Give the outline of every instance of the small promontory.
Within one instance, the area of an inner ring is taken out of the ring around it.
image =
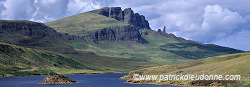
[[[76,81],[71,79],[70,79],[66,76],[58,75],[60,76],[51,76],[44,78],[44,82],[40,84],[69,84],[76,83]]]

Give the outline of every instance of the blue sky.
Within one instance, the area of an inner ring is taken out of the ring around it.
[[[0,18],[7,20],[29,20],[39,22],[48,22],[65,17],[96,9],[104,7],[119,7],[126,8],[130,7],[136,12],[146,16],[146,18],[150,23],[150,27],[155,30],[164,26],[166,26],[168,33],[172,33],[178,36],[186,39],[193,40],[203,43],[210,43],[230,47],[238,49],[250,51],[250,11],[250,0],[0,0]]]

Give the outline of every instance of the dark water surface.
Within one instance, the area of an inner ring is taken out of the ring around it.
[[[49,84],[36,84],[44,81],[42,80],[47,76],[34,76],[16,77],[12,77],[0,78],[0,87],[176,87],[174,86],[167,86],[155,85],[139,84],[135,84],[123,83],[127,80],[123,80],[119,79],[121,77],[125,75],[126,74],[96,74],[92,75],[66,75],[71,79],[75,80],[79,83],[73,84],[56,84],[58,85],[53,84],[47,85]]]

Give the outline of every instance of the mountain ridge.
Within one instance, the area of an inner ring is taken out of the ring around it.
[[[39,49],[40,48],[51,50],[55,49],[56,50],[61,49],[62,46],[64,46],[65,49],[71,49],[73,48],[62,42],[65,40],[83,39],[83,38],[79,36],[69,35],[65,33],[60,33],[55,30],[54,29],[47,26],[42,23],[40,23],[28,21],[5,20],[1,20],[0,23],[0,37],[3,39],[0,39],[1,42],[4,42],[21,46],[34,48],[34,47]],[[58,44],[63,45],[58,47]]]

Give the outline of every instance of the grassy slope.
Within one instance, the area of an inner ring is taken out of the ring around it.
[[[1,72],[0,73],[1,75],[10,76],[31,75],[48,74],[49,72],[53,72],[59,74],[85,73],[99,73],[120,72],[126,72],[137,69],[143,68],[146,63],[148,63],[143,60],[138,60],[127,58],[112,57],[102,56],[95,55],[95,54],[91,52],[79,51],[72,50],[64,53],[60,53],[52,51],[41,50],[37,49],[27,48],[19,46],[4,43],[0,42],[0,63],[1,67],[0,68]]]
[[[46,26],[40,25],[36,22],[21,20],[0,20],[1,27],[3,25],[8,25],[8,23],[12,24],[13,27],[9,27],[9,31],[6,31],[6,29],[0,32],[0,42],[6,42],[4,43],[14,44],[20,46],[32,48],[41,49],[56,51],[64,50],[69,49],[73,49],[73,48],[66,44],[64,42],[61,38],[49,37],[36,36],[28,36],[23,34],[23,32],[27,32],[27,33],[31,31],[36,32],[40,32],[47,33],[47,34],[52,36],[54,34],[50,32],[46,32]],[[16,29],[15,27],[21,28],[23,27],[29,29]],[[20,31],[22,30],[27,30],[25,31]]]
[[[230,48],[226,47],[223,47],[211,44],[192,43],[171,43],[169,44],[161,45],[160,48],[162,51],[169,52],[173,53],[185,58],[190,59],[199,59],[207,57],[212,57],[218,55],[223,55],[235,53],[239,53],[243,51],[238,50],[234,50]]]
[[[189,41],[180,40],[176,38],[169,37],[165,37],[160,34],[156,34],[159,36],[153,37],[155,36],[148,35],[142,36],[145,37],[150,42],[146,44],[136,43],[130,43],[123,41],[100,41],[96,43],[88,42],[70,42],[72,47],[73,47],[80,51],[89,51],[102,56],[107,56],[116,57],[129,58],[129,59],[145,61],[146,65],[148,66],[152,66],[165,64],[169,63],[178,62],[188,61],[189,60],[177,55],[170,52],[165,52],[161,50],[160,50],[159,46],[168,43],[174,43],[187,42]],[[147,31],[153,35],[154,31],[150,30],[144,30]],[[158,38],[158,40],[153,39],[155,38]]]
[[[47,23],[46,24],[46,25],[51,27],[55,29],[59,32],[68,33],[72,35],[81,35],[79,36],[87,35],[87,32],[94,31],[92,30],[97,30],[109,27],[116,26],[123,26],[128,25],[124,23],[119,21],[112,18],[108,18],[104,16],[89,12],[84,12],[86,13],[83,13],[69,17],[61,19]]]
[[[250,62],[250,54],[249,52],[247,53],[242,53],[226,55],[222,56],[218,56],[209,58],[202,59],[191,61],[179,63],[171,64],[160,66],[142,69],[131,72],[126,76],[123,78],[132,79],[130,78],[133,74],[134,73],[138,73],[146,75],[159,75],[178,74],[188,74],[199,75],[203,74],[216,75],[241,75],[241,81],[246,81],[246,84],[250,83],[250,79],[249,81],[250,75],[250,66],[249,68]],[[183,81],[182,85],[188,82]]]
[[[232,51],[232,53],[242,52],[242,51],[230,49],[229,48],[212,45],[201,44],[196,42],[184,40],[184,39],[176,37],[174,35],[163,33],[156,32],[152,30],[146,30],[141,30],[141,32],[146,32],[149,34],[145,35],[143,33],[142,37],[146,39],[149,42],[144,44],[138,43],[128,43],[124,41],[115,41],[117,42],[109,41],[100,41],[96,43],[88,42],[85,43],[81,42],[72,42],[71,46],[72,46],[78,50],[83,51],[90,51],[95,53],[99,55],[106,56],[119,57],[128,58],[132,58],[140,60],[143,60],[148,62],[148,66],[152,66],[166,64],[180,62],[203,58],[208,57],[221,55],[225,55],[231,53],[227,51]],[[182,47],[174,47],[178,45]]]
[[[63,68],[70,69],[74,69],[76,65],[77,65],[79,69],[87,69],[86,67],[75,61],[69,58],[68,56],[54,52],[50,51],[41,50],[37,50],[29,48],[26,48],[14,45],[4,43],[0,42],[0,62],[1,68],[0,66],[2,76],[4,74],[6,75],[4,76],[20,75],[39,74],[48,74],[49,71],[51,71],[51,69],[58,69]]]

